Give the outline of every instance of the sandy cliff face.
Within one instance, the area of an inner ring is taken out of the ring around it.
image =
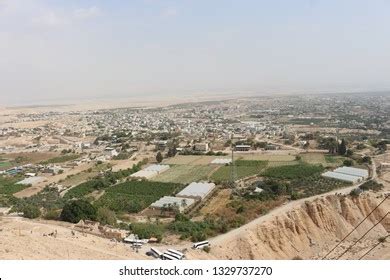
[[[201,253],[199,258],[248,259],[292,259],[296,257],[307,259],[316,259],[321,258],[345,236],[377,206],[384,196],[370,193],[355,198],[334,195],[304,203],[298,207],[285,213],[281,213],[263,222],[251,225],[223,238],[216,239],[210,254]],[[342,258],[358,258],[371,248],[377,241],[379,237],[387,235],[390,230],[390,214],[379,224],[360,242]],[[390,199],[384,203],[343,242],[341,246],[328,257],[334,258],[340,255],[343,251],[383,217],[390,209]],[[387,241],[366,258],[382,258],[378,251],[384,249],[390,251]]]

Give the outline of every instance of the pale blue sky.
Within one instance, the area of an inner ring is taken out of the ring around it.
[[[269,94],[273,93],[390,90],[390,1],[382,0],[326,0],[322,1],[308,0],[272,0],[266,1],[250,0],[199,0],[165,1],[161,0],[103,1],[86,1],[0,0],[0,105],[52,102],[65,102],[78,99],[156,95],[162,96],[225,93]]]

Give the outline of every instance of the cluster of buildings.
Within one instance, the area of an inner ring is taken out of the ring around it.
[[[222,102],[204,102],[174,105],[160,108],[127,108],[96,110],[53,112],[23,113],[17,114],[0,128],[0,148],[4,151],[39,150],[60,149],[71,146],[80,150],[92,148],[92,139],[103,135],[108,137],[104,140],[99,141],[95,144],[103,149],[111,147],[115,144],[123,144],[122,140],[147,142],[154,141],[162,148],[166,147],[172,135],[183,143],[192,143],[192,150],[200,152],[206,152],[221,148],[226,141],[234,138],[234,135],[241,135],[243,140],[256,136],[262,138],[280,136],[286,133],[287,126],[299,130],[300,125],[312,125],[325,128],[350,128],[354,129],[382,131],[390,128],[390,122],[388,117],[389,101],[387,96],[355,95],[333,96],[328,94],[323,96],[285,96],[241,98],[226,100]],[[23,123],[34,122],[43,124],[35,126],[15,126],[14,123]],[[244,151],[252,148],[244,142],[235,149]],[[107,151],[101,151],[115,157],[115,151]],[[13,146],[11,139],[17,140]]]

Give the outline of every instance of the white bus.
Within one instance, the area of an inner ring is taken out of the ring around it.
[[[155,258],[161,258],[163,254],[157,249],[156,249],[152,247],[151,246],[150,251]]]
[[[178,260],[177,258],[167,253],[163,253],[165,254],[162,254],[161,259],[164,260]]]
[[[193,244],[192,248],[195,249],[203,249],[205,247],[209,247],[210,245],[209,241],[205,240],[207,241],[203,241],[199,242]]]
[[[185,255],[179,251],[172,249],[168,249],[167,252],[168,253],[171,255],[176,256],[180,259],[180,260],[185,258]]]

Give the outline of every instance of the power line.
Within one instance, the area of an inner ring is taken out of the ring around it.
[[[390,212],[390,211],[388,212],[375,224],[364,234],[356,241],[345,250],[342,254],[337,257],[337,261],[339,259],[354,246],[368,234],[371,230],[385,219]]]
[[[378,246],[384,242],[389,236],[390,238],[390,234],[386,235],[388,236],[383,237],[384,239],[384,241],[380,241],[375,245],[368,251],[359,258],[359,260],[363,259],[363,258],[376,248]]]
[[[366,216],[360,223],[356,226],[340,241],[322,258],[322,260],[326,259],[326,257],[330,255],[339,245],[355,231],[370,215],[382,204],[383,204],[390,195],[386,195],[384,199]]]

